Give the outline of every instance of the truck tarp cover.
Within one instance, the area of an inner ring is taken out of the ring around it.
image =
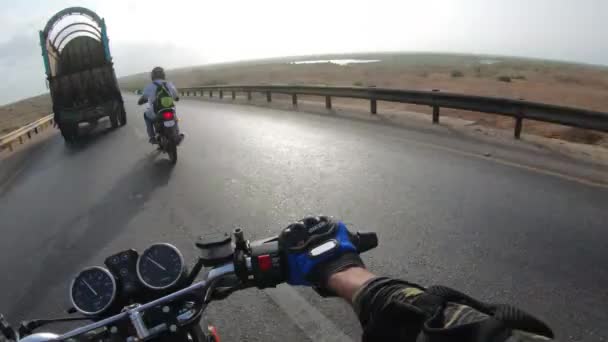
[[[95,106],[108,101],[115,97],[120,97],[109,49],[108,39],[104,20],[92,11],[81,7],[71,7],[63,10],[54,15],[40,33],[40,41],[45,69],[55,109],[64,108],[87,107]]]

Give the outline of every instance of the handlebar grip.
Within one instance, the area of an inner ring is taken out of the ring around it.
[[[353,244],[357,249],[359,253],[363,253],[372,249],[378,246],[378,238],[376,233],[372,232],[358,232],[352,236],[351,240]]]

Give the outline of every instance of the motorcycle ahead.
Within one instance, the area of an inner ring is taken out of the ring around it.
[[[224,299],[234,292],[252,287],[263,288],[274,287],[286,281],[289,272],[287,258],[279,249],[278,237],[252,242],[245,240],[243,231],[237,227],[232,235],[226,234],[203,236],[195,243],[200,252],[200,256],[189,272],[181,253],[175,246],[165,243],[154,244],[140,254],[132,249],[120,252],[107,258],[104,263],[107,268],[97,266],[85,268],[72,280],[69,293],[73,307],[69,312],[73,313],[80,312],[83,316],[24,321],[14,330],[0,314],[0,336],[14,341],[31,342],[56,341],[171,341],[220,342],[219,336],[215,328],[202,329],[200,323],[203,312],[211,301]],[[77,320],[89,320],[94,322],[59,335],[52,333],[33,333],[36,329],[48,324]],[[376,247],[378,242],[376,233],[349,233],[352,242],[361,253]],[[207,268],[202,281],[194,282],[203,268]]]
[[[177,160],[177,146],[180,144],[183,137],[179,132],[177,122],[178,120],[175,114],[175,109],[167,109],[160,112],[158,116],[159,118],[154,122],[156,137],[159,146],[159,150],[165,153],[167,153],[172,164],[176,164]]]

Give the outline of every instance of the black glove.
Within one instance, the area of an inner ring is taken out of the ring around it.
[[[352,234],[342,222],[321,216],[322,217],[308,217],[285,228],[279,236],[279,246],[281,250],[285,254],[288,261],[288,283],[292,285],[311,285],[324,289],[329,277],[333,274],[351,267],[365,267],[351,238]]]

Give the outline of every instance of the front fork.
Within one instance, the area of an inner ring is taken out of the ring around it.
[[[205,331],[201,326],[197,324],[197,325],[189,329],[188,333],[190,341],[195,342],[222,342],[216,328],[213,326],[209,325]]]

